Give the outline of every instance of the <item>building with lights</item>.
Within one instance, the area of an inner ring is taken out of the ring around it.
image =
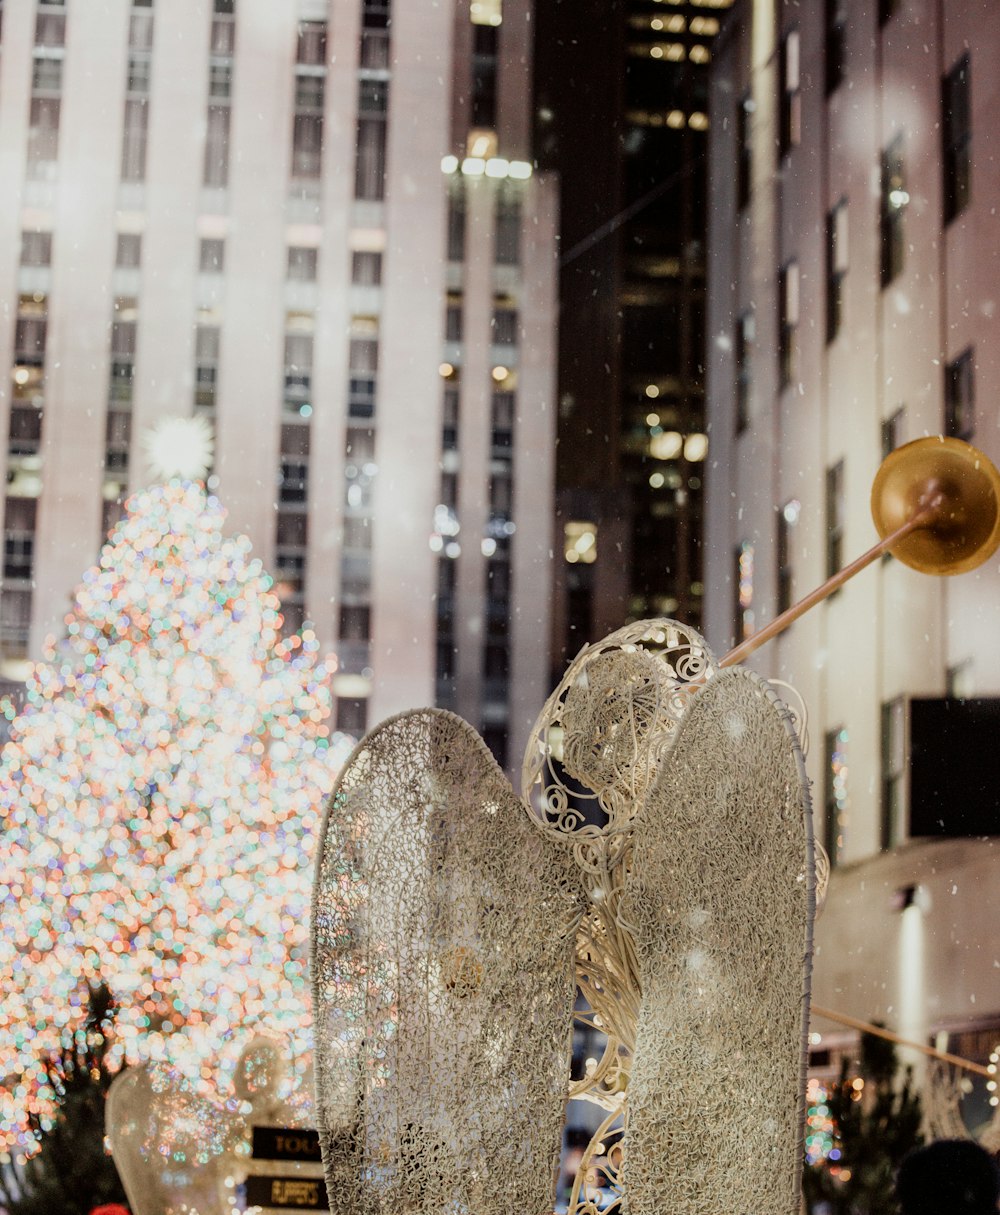
[[[547,688],[554,411],[556,194],[551,177],[531,171],[531,0],[415,5],[379,0],[199,0],[183,5],[111,0],[97,21],[85,6],[38,0],[4,0],[0,25],[0,301],[1,423],[5,429],[4,569],[0,601],[0,674],[13,674],[61,629],[70,591],[93,560],[126,495],[161,475],[145,438],[171,418],[203,418],[215,436],[209,482],[278,585],[288,630],[310,620],[322,644],[337,651],[337,727],[356,734],[393,711],[434,702],[453,708],[481,729],[500,759],[518,754]]]
[[[697,625],[701,617],[702,472],[706,446],[704,430],[704,311],[709,69],[713,42],[729,0],[581,0],[570,28],[559,5],[540,5],[537,104],[539,163],[558,170],[562,192],[559,375],[558,523],[565,560],[560,569],[555,646],[569,655],[629,620],[666,614]]]
[[[969,440],[1000,462],[1000,312],[997,301],[1000,97],[994,85],[1000,30],[987,3],[940,5],[927,0],[805,0],[794,7],[769,0],[737,0],[716,44],[710,113],[712,127],[708,345],[707,637],[719,652],[769,620],[876,542],[868,501],[875,472],[888,451],[920,436],[946,434]],[[818,924],[814,1003],[985,1063],[1000,1036],[1000,909],[988,893],[1000,879],[1000,828],[990,754],[1000,713],[1000,571],[996,556],[974,573],[936,580],[886,557],[805,616],[750,661],[763,673],[793,683],[808,708],[816,830],[834,866],[828,902]],[[821,1053],[838,1041],[837,1025],[814,1017]]]

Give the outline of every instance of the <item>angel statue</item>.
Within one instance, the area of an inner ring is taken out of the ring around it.
[[[403,713],[377,726],[355,749],[330,800],[318,854],[312,932],[318,1123],[331,1210],[356,1215],[551,1215],[567,1097],[596,1103],[602,1114],[571,1191],[568,1214],[799,1215],[809,972],[817,880],[807,783],[795,719],[771,685],[744,667],[722,669],[697,631],[671,620],[630,625],[581,652],[543,709],[529,743],[518,797],[471,725],[436,708]],[[569,1079],[574,1015],[607,1035],[602,1057],[574,1084]],[[599,1204],[583,1180],[598,1157],[610,1183]]]

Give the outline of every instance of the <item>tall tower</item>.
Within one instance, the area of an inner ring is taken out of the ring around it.
[[[704,306],[709,73],[714,41],[728,0],[583,0],[570,26],[560,4],[539,4],[538,130],[540,163],[558,169],[563,194],[560,351],[559,522],[564,559],[555,646],[574,654],[582,642],[637,618],[668,614],[697,625],[701,616],[702,488],[707,447],[704,422]]]
[[[7,673],[60,630],[67,598],[129,492],[151,479],[144,438],[163,418],[196,415],[210,421],[216,440],[210,483],[276,580],[289,630],[308,622],[337,655],[338,726],[356,733],[395,710],[436,701],[456,709],[484,731],[499,756],[523,738],[543,697],[547,660],[553,445],[555,189],[551,178],[533,173],[530,134],[530,0],[486,0],[425,6],[392,0],[194,0],[183,5],[147,0],[107,0],[99,18],[85,5],[5,0],[0,27],[0,363],[0,423],[5,429],[4,577],[0,597],[0,650]]]

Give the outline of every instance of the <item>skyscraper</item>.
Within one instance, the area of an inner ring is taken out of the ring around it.
[[[0,388],[6,482],[0,647],[7,672],[60,629],[67,598],[129,492],[156,476],[144,439],[166,418],[197,416],[210,423],[216,443],[210,483],[279,585],[288,629],[310,620],[321,641],[338,653],[338,726],[356,733],[395,710],[437,701],[466,715],[505,759],[509,732],[521,742],[546,690],[553,416],[555,183],[531,170],[531,0],[420,5],[378,0],[194,0],[187,4],[111,0],[100,7],[38,0],[4,0],[0,30],[0,362],[9,369]]]
[[[773,0],[738,0],[720,35],[713,77],[709,306],[709,436],[706,634],[719,650],[752,632],[876,542],[868,501],[881,459],[903,444],[930,434],[966,438],[998,463],[998,324],[995,226],[1000,193],[995,147],[999,112],[994,82],[1000,35],[989,4],[942,5],[926,0],[778,3]],[[1000,1033],[1000,973],[993,960],[1000,923],[994,900],[982,898],[998,875],[998,822],[991,756],[1000,704],[997,558],[973,572],[939,580],[885,557],[751,659],[760,670],[795,684],[808,707],[816,828],[834,866],[829,897],[817,927],[816,1003],[985,1062]],[[824,1052],[843,1029],[817,1018]]]
[[[701,615],[702,480],[706,448],[704,429],[704,305],[709,66],[722,12],[731,0],[618,0],[570,5],[549,0],[539,6],[538,144],[540,163],[559,169],[563,197],[560,348],[559,514],[564,556],[556,644],[570,651],[631,619],[667,614],[697,625]]]

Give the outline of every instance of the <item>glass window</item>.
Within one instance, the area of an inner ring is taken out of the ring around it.
[[[880,242],[881,248],[880,269],[881,283],[883,287],[890,283],[901,273],[904,263],[905,244],[904,233],[904,218],[909,199],[906,184],[902,135],[896,137],[883,153],[881,171],[880,226]]]
[[[955,359],[947,364],[945,370],[945,413],[944,426],[946,435],[971,442],[975,429],[974,353],[971,347]]]
[[[826,235],[826,336],[828,342],[834,340],[840,331],[843,318],[844,282],[848,267],[848,214],[846,200],[842,200],[828,213]]]
[[[116,266],[120,268],[139,268],[141,261],[142,237],[137,233],[118,233],[116,241]]]
[[[793,564],[794,542],[794,532],[799,520],[801,507],[798,499],[791,499],[779,508],[777,519],[777,560],[776,564],[777,582],[777,610],[779,615],[793,605],[794,583]]]
[[[50,232],[34,231],[23,231],[21,235],[21,249],[20,264],[26,266],[49,266],[51,261],[52,236]]]
[[[514,197],[500,190],[497,195],[495,250],[495,260],[498,265],[517,265],[520,260],[521,226],[522,211],[519,198]],[[464,210],[460,216],[464,223]],[[451,243],[451,233],[449,233],[449,246]],[[460,256],[450,260],[461,260]]]
[[[942,161],[944,222],[948,223],[965,209],[969,202],[971,193],[971,127],[970,104],[970,60],[967,52],[944,78],[942,86]]]
[[[301,65],[323,67],[326,63],[327,25],[326,21],[301,21],[298,27],[296,62]]]
[[[737,209],[743,209],[750,199],[752,180],[752,117],[754,106],[751,95],[747,94],[738,102],[736,116],[738,165],[737,164]]]
[[[846,509],[844,485],[844,463],[842,459],[827,469],[825,484],[826,544],[826,578],[839,572],[843,564],[843,544],[846,521]]]
[[[780,93],[779,104],[779,153],[782,157],[801,142],[801,91],[800,68],[800,38],[797,29],[787,33],[781,43],[779,62]]]
[[[127,98],[125,104],[121,167],[121,180],[128,182],[140,182],[145,180],[146,168],[148,126],[148,106],[146,97],[139,98]]]
[[[742,433],[750,424],[750,402],[752,383],[753,350],[755,341],[755,314],[752,309],[743,313],[738,319],[736,329],[735,367],[736,373],[735,393],[736,397],[736,433]]]
[[[59,97],[47,96],[32,96],[30,107],[28,142],[28,176],[34,179],[49,179],[55,176],[61,103]]]
[[[733,586],[734,596],[734,645],[753,635],[755,624],[754,595],[754,544],[745,540],[737,546],[734,556]]]
[[[317,274],[318,250],[313,247],[290,246],[288,250],[288,265],[287,276],[289,280],[298,281],[315,281]]]
[[[799,270],[797,262],[791,260],[779,273],[778,287],[779,319],[779,363],[780,381],[782,388],[791,385],[797,376],[799,308]]]
[[[823,843],[832,867],[842,859],[845,842],[848,808],[848,773],[847,754],[848,732],[842,726],[826,732],[824,740],[824,810]]]
[[[195,333],[195,375],[194,404],[196,410],[213,410],[216,402],[220,340],[220,328],[215,324],[198,324]]]
[[[225,240],[217,238],[202,238],[199,244],[199,268],[202,273],[215,274],[222,274],[224,267]]]
[[[356,144],[355,197],[360,200],[378,201],[384,198],[386,162],[386,126],[388,81],[363,79],[359,83],[359,111]]]
[[[825,89],[828,96],[838,87],[844,78],[845,65],[847,15],[846,0],[825,0]]]
[[[381,284],[382,264],[382,256],[380,252],[364,251],[355,251],[352,255],[352,281],[355,285],[366,286],[377,286]]]
[[[902,842],[905,828],[906,736],[906,712],[905,699],[898,697],[882,704],[881,713],[881,844],[883,849],[888,849]]]
[[[229,155],[230,105],[217,105],[208,106],[206,142],[203,175],[203,184],[208,187],[223,188],[228,185]]]
[[[881,422],[881,457],[883,461],[894,450],[903,443],[903,426],[905,415],[904,407],[899,407],[890,415]]]

